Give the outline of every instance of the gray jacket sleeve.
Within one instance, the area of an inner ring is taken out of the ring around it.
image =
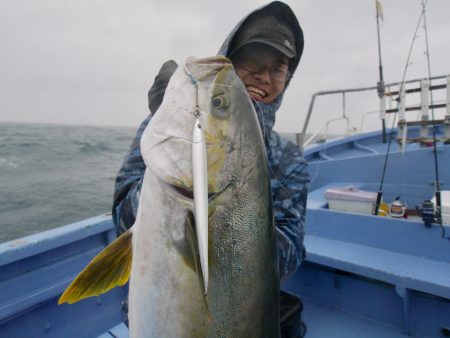
[[[163,64],[148,94],[150,114],[141,124],[121,167],[115,182],[115,187],[112,211],[113,219],[118,234],[123,233],[134,224],[137,211],[142,182],[145,171],[145,164],[141,154],[140,143],[141,137],[144,131],[151,119],[158,109],[162,101],[167,85],[177,66],[175,62],[171,60]]]

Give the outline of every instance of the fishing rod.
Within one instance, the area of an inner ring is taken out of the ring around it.
[[[439,177],[438,158],[437,151],[436,128],[436,123],[433,104],[433,92],[434,91],[430,90],[431,107],[432,123],[433,145],[435,172],[435,188],[436,208],[433,220],[437,222],[441,228],[442,238],[446,238],[445,231],[443,224],[441,212],[442,205],[441,198],[441,194]],[[426,51],[428,72],[429,83],[431,86],[431,71],[430,52],[428,40],[428,36],[426,18],[426,3],[422,0],[421,0],[422,6],[422,10],[424,22],[424,27],[426,47]]]
[[[396,120],[397,115],[398,114],[394,113],[394,117],[392,120],[392,125],[389,133],[389,137],[387,149],[379,188],[377,194],[376,204],[375,206],[374,215],[378,215],[378,213],[380,206],[383,193],[383,186],[385,178],[388,160],[393,137]],[[424,12],[422,11],[418,21],[416,27],[412,40],[409,51],[404,70],[401,83],[400,82],[400,87],[398,92],[399,94],[398,98],[396,99],[397,103],[397,112],[401,102],[402,97],[400,94],[402,93],[405,83],[405,79],[408,68],[410,64],[410,60],[414,44],[417,37],[417,33],[424,14]]]

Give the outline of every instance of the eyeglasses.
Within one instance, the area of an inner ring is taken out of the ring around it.
[[[249,72],[253,74],[262,72],[263,70],[267,68],[269,72],[271,79],[278,82],[283,82],[283,83],[288,81],[292,78],[292,74],[288,70],[282,66],[269,67],[259,62],[254,59],[248,58],[239,58],[235,63],[237,68],[240,68]]]

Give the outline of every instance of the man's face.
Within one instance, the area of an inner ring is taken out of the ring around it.
[[[250,96],[257,101],[265,103],[272,103],[284,89],[286,84],[286,80],[289,75],[288,69],[289,61],[288,57],[279,52],[275,49],[265,45],[256,44],[252,44],[243,47],[231,58],[237,74],[244,83]]]

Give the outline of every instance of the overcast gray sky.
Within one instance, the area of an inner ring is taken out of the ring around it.
[[[138,126],[148,113],[147,104],[147,92],[161,64],[171,58],[180,61],[191,55],[200,57],[214,55],[229,32],[242,17],[268,1],[252,0],[229,1],[139,0],[0,0],[0,122],[5,121],[98,125]],[[286,0],[297,15],[305,35],[305,49],[299,68],[285,96],[285,101],[277,116],[276,130],[293,132],[301,130],[311,96],[315,91],[350,87],[375,85],[378,80],[377,42],[374,0]],[[385,81],[390,82],[401,80],[413,34],[421,11],[421,0],[380,0],[384,10],[384,21],[381,28]],[[432,75],[450,74],[450,0],[428,0],[427,13]],[[424,33],[420,29],[406,78],[427,77]]]

